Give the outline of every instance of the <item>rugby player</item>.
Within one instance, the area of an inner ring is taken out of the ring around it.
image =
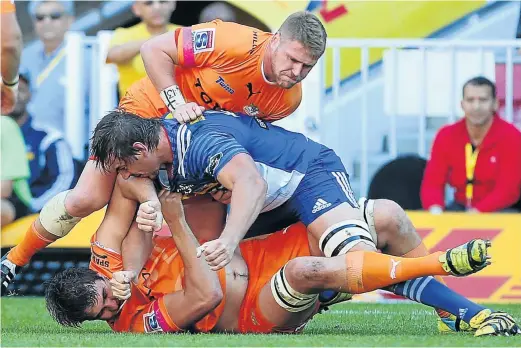
[[[456,266],[463,274],[474,266],[476,270],[486,263],[486,248],[479,252],[478,241],[473,241],[444,253],[453,256],[441,258],[442,251],[420,259],[404,259],[363,251],[364,264],[352,253],[331,258],[312,257],[305,227],[299,223],[264,238],[242,241],[230,264],[216,272],[211,271],[205,261],[198,257],[200,246],[186,223],[179,194],[163,192],[160,196],[165,218],[172,232],[172,237],[154,237],[153,244],[145,242],[148,247],[136,248],[124,243],[143,245],[143,240],[149,237],[138,230],[135,222],[126,236],[122,234],[126,224],[115,225],[115,221],[123,222],[122,217],[130,223],[137,204],[127,197],[142,187],[141,179],[132,179],[128,181],[118,180],[107,214],[108,224],[104,221],[93,238],[90,270],[80,269],[68,269],[56,275],[48,284],[46,291],[47,309],[61,325],[77,326],[86,320],[106,320],[114,331],[146,333],[159,332],[181,332],[187,330],[198,332],[227,332],[248,333],[299,332],[318,310],[318,291],[334,288],[355,293],[360,287],[356,283],[377,276],[387,283],[398,282],[414,276],[433,274],[447,274],[450,270],[445,261],[456,255]],[[469,321],[469,326],[476,330],[476,336],[492,334],[515,334],[519,329],[508,314],[484,309]],[[121,271],[123,265],[130,268],[127,257],[135,260],[136,249],[142,251],[138,259],[150,252],[146,263],[137,276],[134,271]],[[367,268],[361,279],[355,275],[357,266]],[[117,234],[109,229],[119,225]],[[123,246],[117,236],[124,236]]]
[[[150,53],[159,48],[171,55],[164,58],[174,62],[170,71],[160,72],[175,79],[176,86],[170,85],[160,96],[148,77],[134,84],[120,102],[121,108],[143,117],[159,117],[169,112],[178,120],[192,119],[199,115],[203,109],[224,108],[239,112],[246,112],[261,119],[276,120],[290,115],[300,104],[302,94],[300,82],[288,84],[289,79],[302,81],[325,50],[326,32],[319,19],[309,12],[298,12],[288,17],[276,34],[267,33],[234,23],[226,23],[219,20],[179,29],[157,37],[143,47],[146,68],[150,70]],[[3,293],[21,268],[28,263],[34,254],[56,240],[68,234],[81,219],[104,207],[110,198],[117,173],[113,170],[102,172],[92,160],[87,163],[75,188],[58,194],[44,206],[34,224],[30,227],[21,243],[11,250],[1,261],[1,284]],[[147,220],[147,212],[160,213],[159,207],[152,207],[145,201],[140,208],[140,228],[159,228],[161,218]],[[172,92],[176,97],[170,100]]]

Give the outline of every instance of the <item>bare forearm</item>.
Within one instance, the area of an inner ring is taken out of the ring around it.
[[[107,54],[106,63],[123,64],[127,63],[133,59],[136,55],[140,54],[140,49],[142,45],[147,41],[145,40],[138,40],[115,46],[110,48]]]
[[[1,46],[1,77],[7,82],[12,82],[16,80],[20,63],[20,58],[22,46],[22,36],[20,28],[14,14],[2,14],[1,17],[2,21],[1,26],[1,35],[2,39]]]
[[[166,219],[168,225],[172,233],[173,238],[184,264],[185,270],[185,282],[187,287],[187,291],[206,291],[220,286],[217,273],[211,270],[203,257],[199,258],[197,256],[197,249],[200,245],[183,217],[182,219],[173,219],[175,220]]]
[[[143,44],[140,51],[148,77],[149,77],[159,93],[166,88],[176,84],[174,69],[177,59],[175,56],[177,51],[175,46],[174,33],[166,33],[150,40]],[[169,50],[164,48],[169,46]]]
[[[259,178],[259,179],[246,180],[235,183],[233,188],[231,202],[230,206],[231,208],[226,225],[220,238],[228,241],[236,245],[242,240],[246,233],[258,216],[261,211],[264,204],[266,194],[267,186],[264,180]]]
[[[138,229],[137,224],[133,223],[128,234],[123,241],[122,246],[122,253],[124,270],[134,271],[138,274],[144,265],[152,250],[152,233],[144,233]]]

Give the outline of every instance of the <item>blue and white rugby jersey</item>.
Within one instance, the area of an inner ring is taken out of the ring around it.
[[[207,193],[220,186],[216,178],[224,166],[238,153],[248,153],[256,163],[257,169],[268,185],[266,200],[262,212],[272,210],[287,201],[292,195],[306,173],[309,163],[316,158],[323,146],[298,133],[291,132],[253,117],[224,111],[205,111],[202,117],[190,123],[180,125],[175,119],[162,119],[163,125],[168,135],[174,156],[172,172],[169,176],[171,190],[187,195]]]

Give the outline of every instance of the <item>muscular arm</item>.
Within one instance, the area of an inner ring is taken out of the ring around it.
[[[171,31],[153,38],[144,43],[141,47],[140,51],[147,74],[159,93],[166,88],[176,84],[174,69],[175,65],[178,63],[177,54],[177,48],[175,40],[175,32]]]
[[[254,162],[250,155],[245,153],[240,153],[232,158],[222,169],[217,176],[218,181],[229,190],[232,191],[229,216],[222,234],[220,238],[236,246],[242,240],[246,233],[258,216],[262,209],[265,199],[267,189],[267,185],[258,172]]]
[[[22,36],[20,28],[16,19],[15,13],[5,13],[1,15],[1,34],[0,32],[1,40],[1,77],[7,82],[12,82],[16,80],[20,63],[20,58],[22,47]]]
[[[138,203],[153,197],[157,200],[157,195],[152,183],[149,179],[135,178],[124,179],[118,175],[116,182],[104,219],[97,232],[97,239],[99,243],[122,254],[124,265],[124,269],[139,272],[146,260],[150,252],[152,234],[140,232],[137,228],[137,224],[133,222]]]
[[[141,46],[148,40],[138,40],[116,45],[110,48],[107,54],[106,63],[125,64],[131,61],[134,57],[140,53]]]
[[[196,249],[200,246],[198,242],[185,220],[179,194],[174,198],[176,194],[169,194],[168,198],[162,202],[163,211],[165,219],[172,233],[173,238],[184,264],[185,285],[183,290],[168,294],[164,298],[165,305],[170,316],[178,327],[182,329],[188,328],[205,316],[217,306],[222,299],[222,291],[220,285],[218,276],[216,272],[211,271],[204,258],[198,258]]]

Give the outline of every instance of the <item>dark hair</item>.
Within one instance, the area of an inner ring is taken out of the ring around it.
[[[45,295],[46,307],[52,317],[60,324],[64,326],[75,327],[79,327],[81,323],[91,318],[86,314],[86,310],[97,303],[97,298],[96,281],[105,279],[93,270],[84,268],[70,268],[54,275],[46,284]]]
[[[479,76],[471,79],[466,82],[463,86],[462,93],[464,99],[465,93],[465,89],[468,85],[477,86],[486,86],[490,87],[493,99],[496,99],[496,87],[494,83],[485,77],[483,76]]]
[[[91,155],[95,157],[99,166],[105,171],[108,171],[114,160],[121,160],[125,162],[129,162],[134,161],[138,152],[133,146],[135,142],[142,142],[149,150],[153,150],[158,147],[161,122],[159,119],[147,119],[125,111],[120,109],[115,109],[102,118],[95,128],[91,141]]]

